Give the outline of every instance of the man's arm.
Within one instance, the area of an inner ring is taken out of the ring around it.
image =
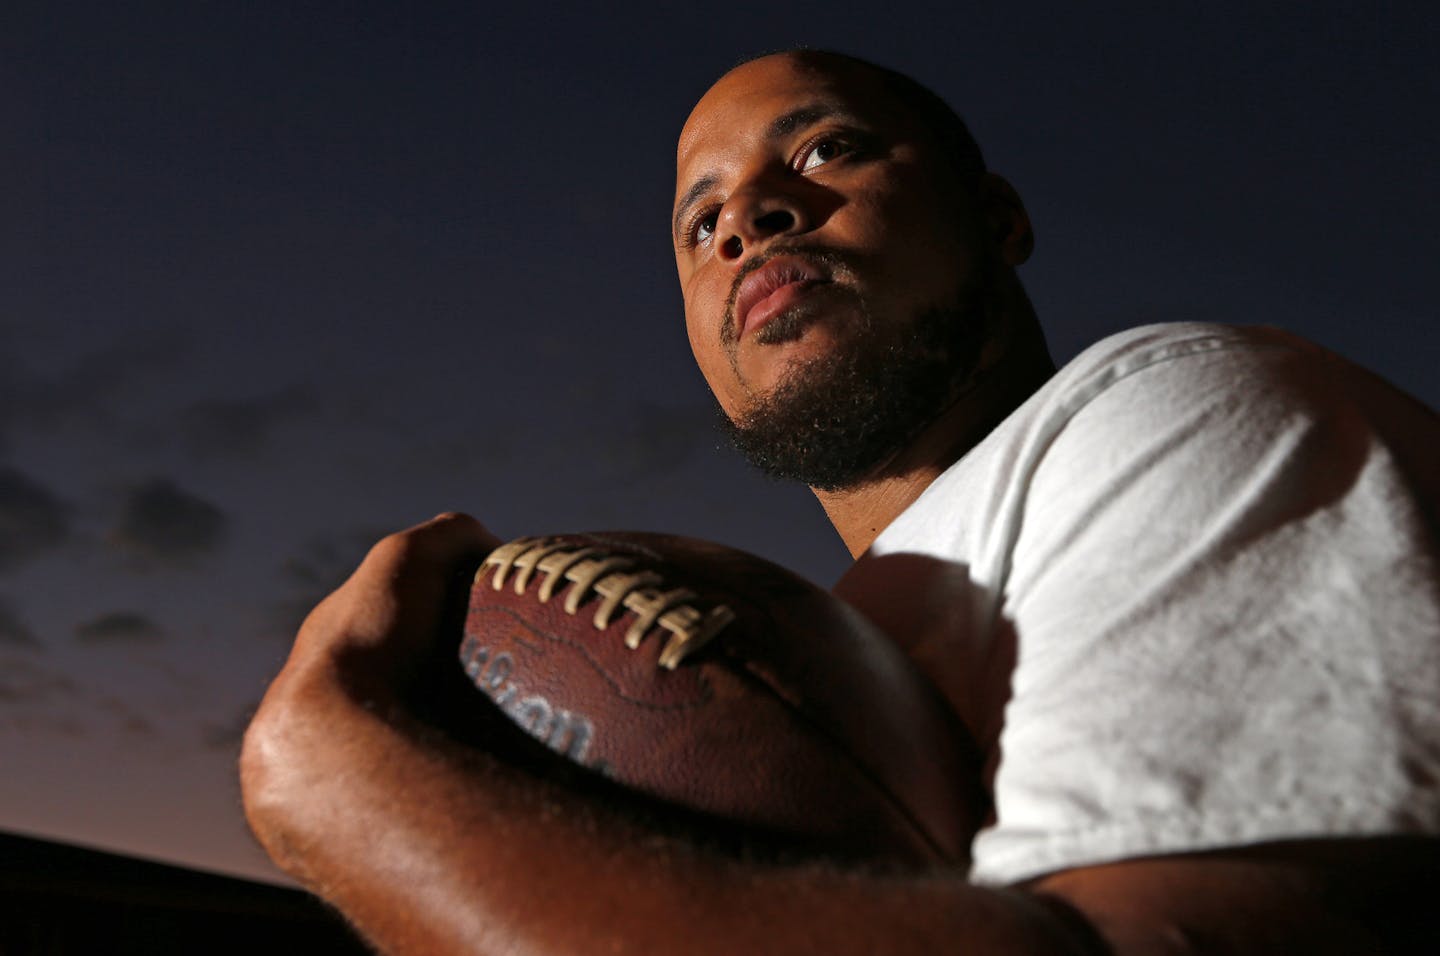
[[[406,696],[439,628],[453,569],[481,556],[495,542],[471,519],[446,517],[380,543],[350,581],[311,615],[247,734],[240,768],[247,815],[262,843],[280,865],[340,909],[385,953],[926,953],[1065,954],[1101,951],[1101,937],[1118,953],[1255,952],[1394,952],[1374,940],[1379,917],[1410,912],[1386,895],[1407,887],[1433,852],[1410,848],[1340,850],[1340,863],[1299,853],[1220,854],[1077,869],[1037,881],[1024,889],[986,889],[949,875],[877,875],[822,866],[748,863],[706,852],[453,742],[408,714]],[[1345,872],[1364,875],[1348,886]]]

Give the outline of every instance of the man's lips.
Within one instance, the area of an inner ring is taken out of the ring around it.
[[[772,259],[743,278],[734,300],[732,320],[735,337],[737,341],[765,324],[799,300],[814,285],[831,282],[829,274],[819,265],[800,256],[786,255]]]

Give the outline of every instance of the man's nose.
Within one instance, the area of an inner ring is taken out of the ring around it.
[[[805,209],[794,195],[757,181],[747,185],[731,195],[722,208],[716,223],[716,248],[721,259],[736,263],[752,255],[774,237],[802,233],[811,228]]]

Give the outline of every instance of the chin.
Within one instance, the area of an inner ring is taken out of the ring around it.
[[[842,334],[856,331],[856,325],[844,325],[816,316],[787,321],[788,316],[770,322],[750,341],[741,343],[735,366],[742,385],[751,402],[767,400],[785,382],[808,367],[845,354],[846,350],[862,347],[854,334]],[[785,322],[786,326],[770,334],[778,322]]]
[[[741,453],[771,477],[798,480],[818,490],[839,491],[872,481],[903,448],[949,408],[974,373],[985,341],[983,320],[965,306],[927,310],[902,327],[888,326],[893,334],[883,341],[869,331],[874,326],[848,327],[843,339],[834,335],[831,323],[812,326],[797,341],[784,345],[783,361],[778,358],[760,369],[764,377],[741,381],[748,393],[739,414],[731,415],[726,434]]]

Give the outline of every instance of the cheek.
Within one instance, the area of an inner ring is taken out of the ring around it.
[[[929,300],[934,292],[956,282],[956,270],[964,265],[957,225],[945,217],[945,211],[929,203],[917,202],[917,190],[901,188],[895,181],[887,180],[870,188],[852,192],[843,208],[826,223],[824,240],[853,254],[870,280],[868,294],[875,301]]]
[[[697,304],[708,300],[702,295],[687,296],[685,304],[687,338],[696,363],[709,388],[728,414],[733,414],[736,406],[734,393],[738,391],[733,369],[720,340],[718,315],[707,315],[702,307]]]
[[[713,347],[717,342],[714,326],[716,321],[713,316],[709,315],[706,308],[707,296],[702,284],[697,277],[682,286],[682,299],[687,337],[693,354],[697,362],[704,369],[707,359],[707,346]]]
[[[687,317],[687,337],[694,360],[708,383],[714,388],[712,369],[714,358],[711,354],[712,348],[707,350],[706,341],[707,337],[703,330]]]
[[[975,248],[961,232],[961,223],[945,216],[944,210],[933,207],[919,207],[909,202],[896,200],[888,212],[886,221],[911,223],[911,228],[893,231],[882,240],[890,253],[888,257],[889,287],[893,294],[928,306],[949,300],[957,287],[964,287],[977,266]]]

